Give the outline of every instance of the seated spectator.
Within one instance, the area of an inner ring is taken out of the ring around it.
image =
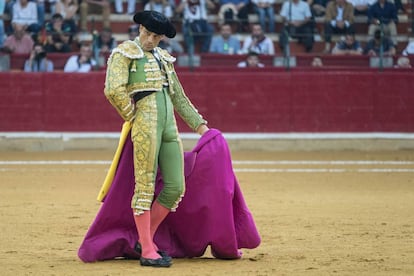
[[[108,28],[103,28],[96,38],[96,40],[94,46],[99,52],[99,54],[110,54],[113,49],[117,46],[117,42],[115,38],[113,37],[112,30]]]
[[[265,32],[267,31],[266,24],[266,20],[267,20],[269,28],[268,27],[268,32],[270,33],[274,33],[275,31],[275,13],[273,5],[274,5],[275,1],[276,0],[252,0],[252,1],[254,5],[254,9],[259,18],[259,22],[261,26],[263,31]]]
[[[321,58],[322,57],[317,56],[313,58],[311,62],[311,66],[314,67],[323,67],[323,62]]]
[[[184,53],[184,50],[180,43],[175,39],[171,39],[165,36],[161,39],[161,40],[158,45],[159,47],[166,50],[171,54],[180,54]]]
[[[376,30],[374,34],[374,37],[369,40],[366,45],[363,52],[365,55],[374,56],[380,56],[381,49],[381,45],[382,45],[382,49],[384,57],[385,56],[394,56],[396,53],[396,49],[394,45],[392,40],[388,37],[386,36],[382,36],[380,30]]]
[[[183,15],[183,21],[182,30],[184,38],[184,42],[186,47],[187,52],[191,55],[194,54],[195,43],[201,43],[201,52],[208,52],[214,30],[212,25],[208,23],[207,18],[207,8],[212,9],[215,7],[214,3],[210,0],[182,0],[178,6],[176,12]]]
[[[71,72],[86,73],[91,71],[95,69],[97,65],[96,61],[93,59],[92,55],[93,55],[91,46],[87,44],[82,44],[80,47],[80,53],[76,55],[72,55],[67,61],[64,67],[64,72]]]
[[[238,32],[248,32],[248,15],[250,7],[250,0],[219,0],[219,4],[220,6],[218,14],[221,25],[223,23],[233,24],[231,23],[238,22],[239,24]]]
[[[83,0],[80,4],[80,18],[79,22],[80,30],[83,31],[87,31],[88,29],[87,23],[88,21],[88,15],[93,14],[98,14],[102,16],[102,21],[104,29],[105,28],[110,28],[110,22],[111,4],[109,0]]]
[[[53,72],[54,68],[53,62],[47,58],[47,54],[41,43],[35,43],[32,51],[29,58],[25,62],[24,68],[24,72]]]
[[[128,32],[128,39],[130,40],[134,40],[137,36],[138,38],[139,32],[139,25],[135,24],[134,24],[130,26],[129,25]]]
[[[100,67],[105,65],[106,63],[107,58],[114,48],[118,45],[116,40],[112,35],[112,30],[108,28],[103,28],[102,30],[94,40],[93,43],[93,52],[94,59],[98,62],[98,66]]]
[[[252,31],[250,36],[246,37],[246,38],[243,43],[243,46],[241,52],[243,53],[256,52],[257,54],[274,55],[275,51],[273,42],[269,37],[265,36],[260,24],[253,24],[252,27]]]
[[[377,1],[375,0],[348,0],[346,1],[350,3],[353,5],[354,9],[354,15],[367,15],[369,7]]]
[[[3,44],[6,37],[6,35],[4,21],[5,12],[6,4],[4,0],[1,0],[0,3],[0,48],[3,47]]]
[[[242,68],[262,68],[266,66],[264,64],[260,62],[260,59],[258,53],[254,52],[249,52],[245,60],[238,63],[237,66],[237,67]]]
[[[353,34],[346,34],[344,39],[342,39],[336,43],[335,47],[333,48],[332,53],[334,55],[362,55],[363,51],[363,50],[359,42],[355,39],[355,35]]]
[[[404,50],[403,49],[402,53],[404,56],[410,55],[414,55],[414,37],[410,38],[408,43]]]
[[[13,10],[11,22],[13,29],[16,24],[24,26],[26,31],[32,34],[35,39],[42,27],[39,23],[37,6],[35,2],[30,1],[26,0],[17,0],[13,6]]]
[[[397,45],[397,29],[396,25],[398,24],[398,16],[396,6],[392,3],[387,0],[379,0],[369,7],[368,14],[368,22],[369,26],[368,31],[368,35],[372,36],[376,30],[380,29],[382,25],[385,35],[389,37],[393,40],[395,45]]]
[[[166,0],[150,0],[145,4],[144,9],[145,10],[156,11],[163,14],[168,18],[171,19],[173,16],[173,8],[170,3]]]
[[[232,36],[232,30],[231,25],[227,24],[223,24],[220,29],[220,35],[213,37],[210,47],[209,52],[211,53],[226,54],[230,54],[239,53],[240,49],[240,41],[236,37]]]
[[[49,2],[50,4],[49,5],[51,9],[53,8],[52,1],[55,1],[53,0],[29,0],[29,2],[31,2],[35,3],[37,10],[37,17],[38,21],[37,23],[41,26],[43,26],[45,19],[45,9],[46,9],[45,5],[45,1]],[[5,5],[5,13],[9,15],[11,19],[12,17],[13,19],[13,7],[15,3],[16,5],[17,0],[4,0],[0,1],[0,6],[3,1]]]
[[[72,35],[76,33],[77,31],[77,24],[75,20],[75,17],[77,13],[79,8],[77,0],[58,0],[55,5],[56,9],[56,13],[62,15],[64,24],[70,26],[71,31]]]
[[[353,6],[345,0],[333,0],[328,3],[326,10],[324,30],[325,34],[325,51],[326,53],[330,52],[331,43],[332,39],[332,34],[343,34],[347,33],[354,32],[353,21],[354,23],[354,15]]]
[[[9,53],[24,54],[30,54],[33,48],[34,42],[31,36],[25,30],[26,26],[17,24],[15,24],[13,30],[14,28],[14,30],[13,34],[9,35],[6,39],[4,43],[3,48],[2,50]]]
[[[408,57],[404,56],[398,58],[397,63],[395,66],[395,68],[412,68],[411,64],[410,63],[410,59]]]
[[[313,27],[312,16],[309,5],[307,2],[300,0],[294,0],[290,1],[285,1],[282,5],[280,14],[284,23],[284,27],[280,34],[279,41],[279,46],[283,51],[289,40],[289,36],[296,39],[305,46],[306,52],[311,52],[313,47],[314,42],[313,33]]]
[[[65,53],[72,51],[71,42],[72,44],[72,31],[70,25],[64,23],[63,16],[60,14],[53,14],[51,21],[47,22],[45,26],[46,34],[46,41],[45,48],[46,52],[50,53],[54,52]]]
[[[128,15],[132,15],[135,13],[136,5],[136,0],[127,0],[127,13]],[[123,0],[114,0],[115,4],[115,12],[118,14],[122,14],[124,13],[123,4]]]
[[[309,4],[313,18],[317,17],[321,17],[325,16],[326,8],[328,0],[308,0],[307,3]]]

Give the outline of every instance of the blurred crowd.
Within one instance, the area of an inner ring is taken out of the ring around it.
[[[47,58],[48,53],[73,53],[68,59],[63,71],[72,72],[87,72],[105,66],[106,59],[114,48],[125,39],[135,39],[138,34],[138,26],[132,25],[126,28],[121,40],[115,37],[111,28],[111,16],[130,16],[132,21],[132,16],[138,9],[155,10],[162,13],[172,20],[181,34],[180,39],[163,39],[159,45],[173,54],[185,54],[208,53],[231,55],[242,54],[247,58],[239,62],[238,67],[249,67],[250,63],[257,67],[263,67],[259,60],[261,55],[289,54],[289,44],[292,39],[303,45],[304,52],[318,54],[314,48],[316,36],[325,42],[323,54],[344,55],[394,56],[399,55],[405,56],[414,54],[414,36],[407,33],[398,34],[399,15],[407,13],[401,0],[283,0],[203,0],[112,0],[0,0],[0,48],[3,53],[27,54],[24,70],[29,72],[54,71],[53,62]],[[363,19],[366,23],[367,34],[357,33],[355,18]],[[409,37],[404,46],[397,47],[399,34]],[[358,34],[363,36],[369,38],[362,41],[358,41]]]

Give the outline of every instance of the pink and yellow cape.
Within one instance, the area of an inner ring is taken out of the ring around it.
[[[202,136],[195,147],[191,152],[185,152],[185,163],[186,193],[176,212],[170,213],[160,226],[154,239],[159,248],[166,251],[169,255],[175,258],[188,257],[199,257],[203,255],[209,245],[213,256],[224,259],[236,259],[241,257],[241,248],[255,248],[259,245],[261,240],[252,215],[247,206],[233,170],[231,158],[227,143],[219,130],[211,129]],[[113,162],[98,197],[103,203],[95,219],[89,229],[78,251],[79,258],[85,262],[100,261],[122,257],[129,258],[139,258],[133,247],[138,239],[130,204],[134,189],[133,151],[129,123],[125,123],[122,131],[118,148],[115,154]],[[162,187],[162,176],[158,175],[156,183],[156,196]]]

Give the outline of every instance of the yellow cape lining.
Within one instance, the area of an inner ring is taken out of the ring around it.
[[[131,129],[131,122],[124,122],[119,140],[118,146],[115,153],[111,164],[99,193],[97,199],[98,201],[102,202],[107,194],[112,184],[115,174],[120,158],[120,156],[126,140]]]

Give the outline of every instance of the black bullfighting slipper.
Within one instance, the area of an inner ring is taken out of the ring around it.
[[[171,262],[172,258],[172,257],[168,255],[165,251],[158,250],[157,252],[161,257],[167,261]]]
[[[172,258],[172,257],[169,256],[165,251],[159,250],[156,252],[164,259],[169,262],[171,262]],[[134,248],[137,253],[141,256],[142,252],[141,244],[138,242],[136,243]]]
[[[134,245],[134,249],[140,256],[142,252],[142,250],[141,246],[139,242],[136,242],[135,247]]]
[[[154,259],[150,259],[142,257],[141,256],[140,261],[141,266],[145,266],[160,267],[169,267],[171,266],[171,262],[166,260],[167,259],[162,258]]]
[[[138,257],[141,257],[142,251],[142,249],[140,243],[137,242],[134,247],[135,252],[140,256]]]

